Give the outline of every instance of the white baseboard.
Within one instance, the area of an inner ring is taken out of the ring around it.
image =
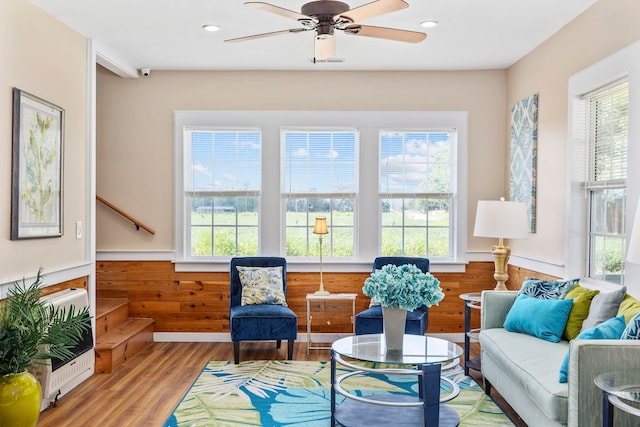
[[[154,342],[231,342],[230,333],[195,333],[173,332],[154,332]],[[351,335],[348,333],[315,333],[311,335],[312,342],[332,342],[338,339]],[[464,342],[464,333],[430,333],[428,336],[439,338],[458,343]],[[296,340],[300,342],[307,342],[307,333],[299,333]]]

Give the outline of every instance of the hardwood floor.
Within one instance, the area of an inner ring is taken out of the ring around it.
[[[110,374],[96,374],[59,400],[56,407],[51,407],[42,412],[37,427],[87,426],[114,427],[132,426],[139,427],[145,426],[156,427],[161,426],[200,372],[208,360],[233,360],[233,352],[232,343],[167,343],[157,342],[147,347],[143,351]],[[286,357],[286,342],[279,351],[273,342],[250,342],[241,344],[241,360],[282,359]],[[313,350],[310,355],[306,353],[306,343],[300,342],[294,346],[294,360],[321,361],[329,360],[329,350]],[[519,427],[527,427],[494,391],[492,396]],[[478,351],[477,346],[470,351],[473,357]],[[475,379],[482,381],[478,373],[473,373]]]

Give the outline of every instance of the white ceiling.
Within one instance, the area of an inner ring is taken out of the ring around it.
[[[161,70],[457,70],[506,68],[528,53],[598,0],[407,0],[409,8],[363,21],[362,24],[425,32],[429,35],[423,42],[416,44],[336,33],[336,57],[344,59],[344,63],[313,64],[313,32],[292,33],[237,43],[224,43],[224,39],[302,27],[292,19],[243,5],[244,0],[32,0],[32,2],[80,33],[93,40],[99,53],[123,68]],[[268,0],[272,4],[299,12],[306,0]],[[440,23],[436,28],[424,29],[418,24],[426,20],[435,20]],[[217,24],[223,29],[213,33],[202,30],[204,24]],[[372,0],[343,0],[353,8],[368,3]]]

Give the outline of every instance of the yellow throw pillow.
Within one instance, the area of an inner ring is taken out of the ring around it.
[[[620,304],[617,316],[624,315],[625,319],[625,323],[629,324],[629,322],[636,314],[640,313],[640,301],[639,301],[630,295],[627,295]]]
[[[592,299],[599,293],[599,290],[592,290],[576,285],[568,292],[565,298],[568,299],[573,299],[573,305],[571,309],[567,323],[564,330],[563,337],[564,339],[569,340],[575,339],[580,333],[584,321],[588,316]]]

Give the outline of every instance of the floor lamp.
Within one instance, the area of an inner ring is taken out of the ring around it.
[[[500,201],[478,201],[474,232],[474,236],[499,238],[498,245],[494,245],[491,252],[494,258],[494,263],[495,267],[494,278],[497,282],[495,290],[508,290],[505,283],[508,279],[507,267],[511,251],[510,247],[504,245],[503,239],[507,238],[509,239],[524,238],[528,236],[528,225],[526,204],[521,202],[506,201],[502,197]]]
[[[315,218],[315,223],[313,233],[318,235],[319,240],[320,254],[320,285],[319,290],[314,293],[314,295],[328,295],[331,293],[324,290],[323,281],[322,259],[323,253],[322,247],[323,235],[328,234],[328,230],[326,221],[326,217],[321,216]]]

